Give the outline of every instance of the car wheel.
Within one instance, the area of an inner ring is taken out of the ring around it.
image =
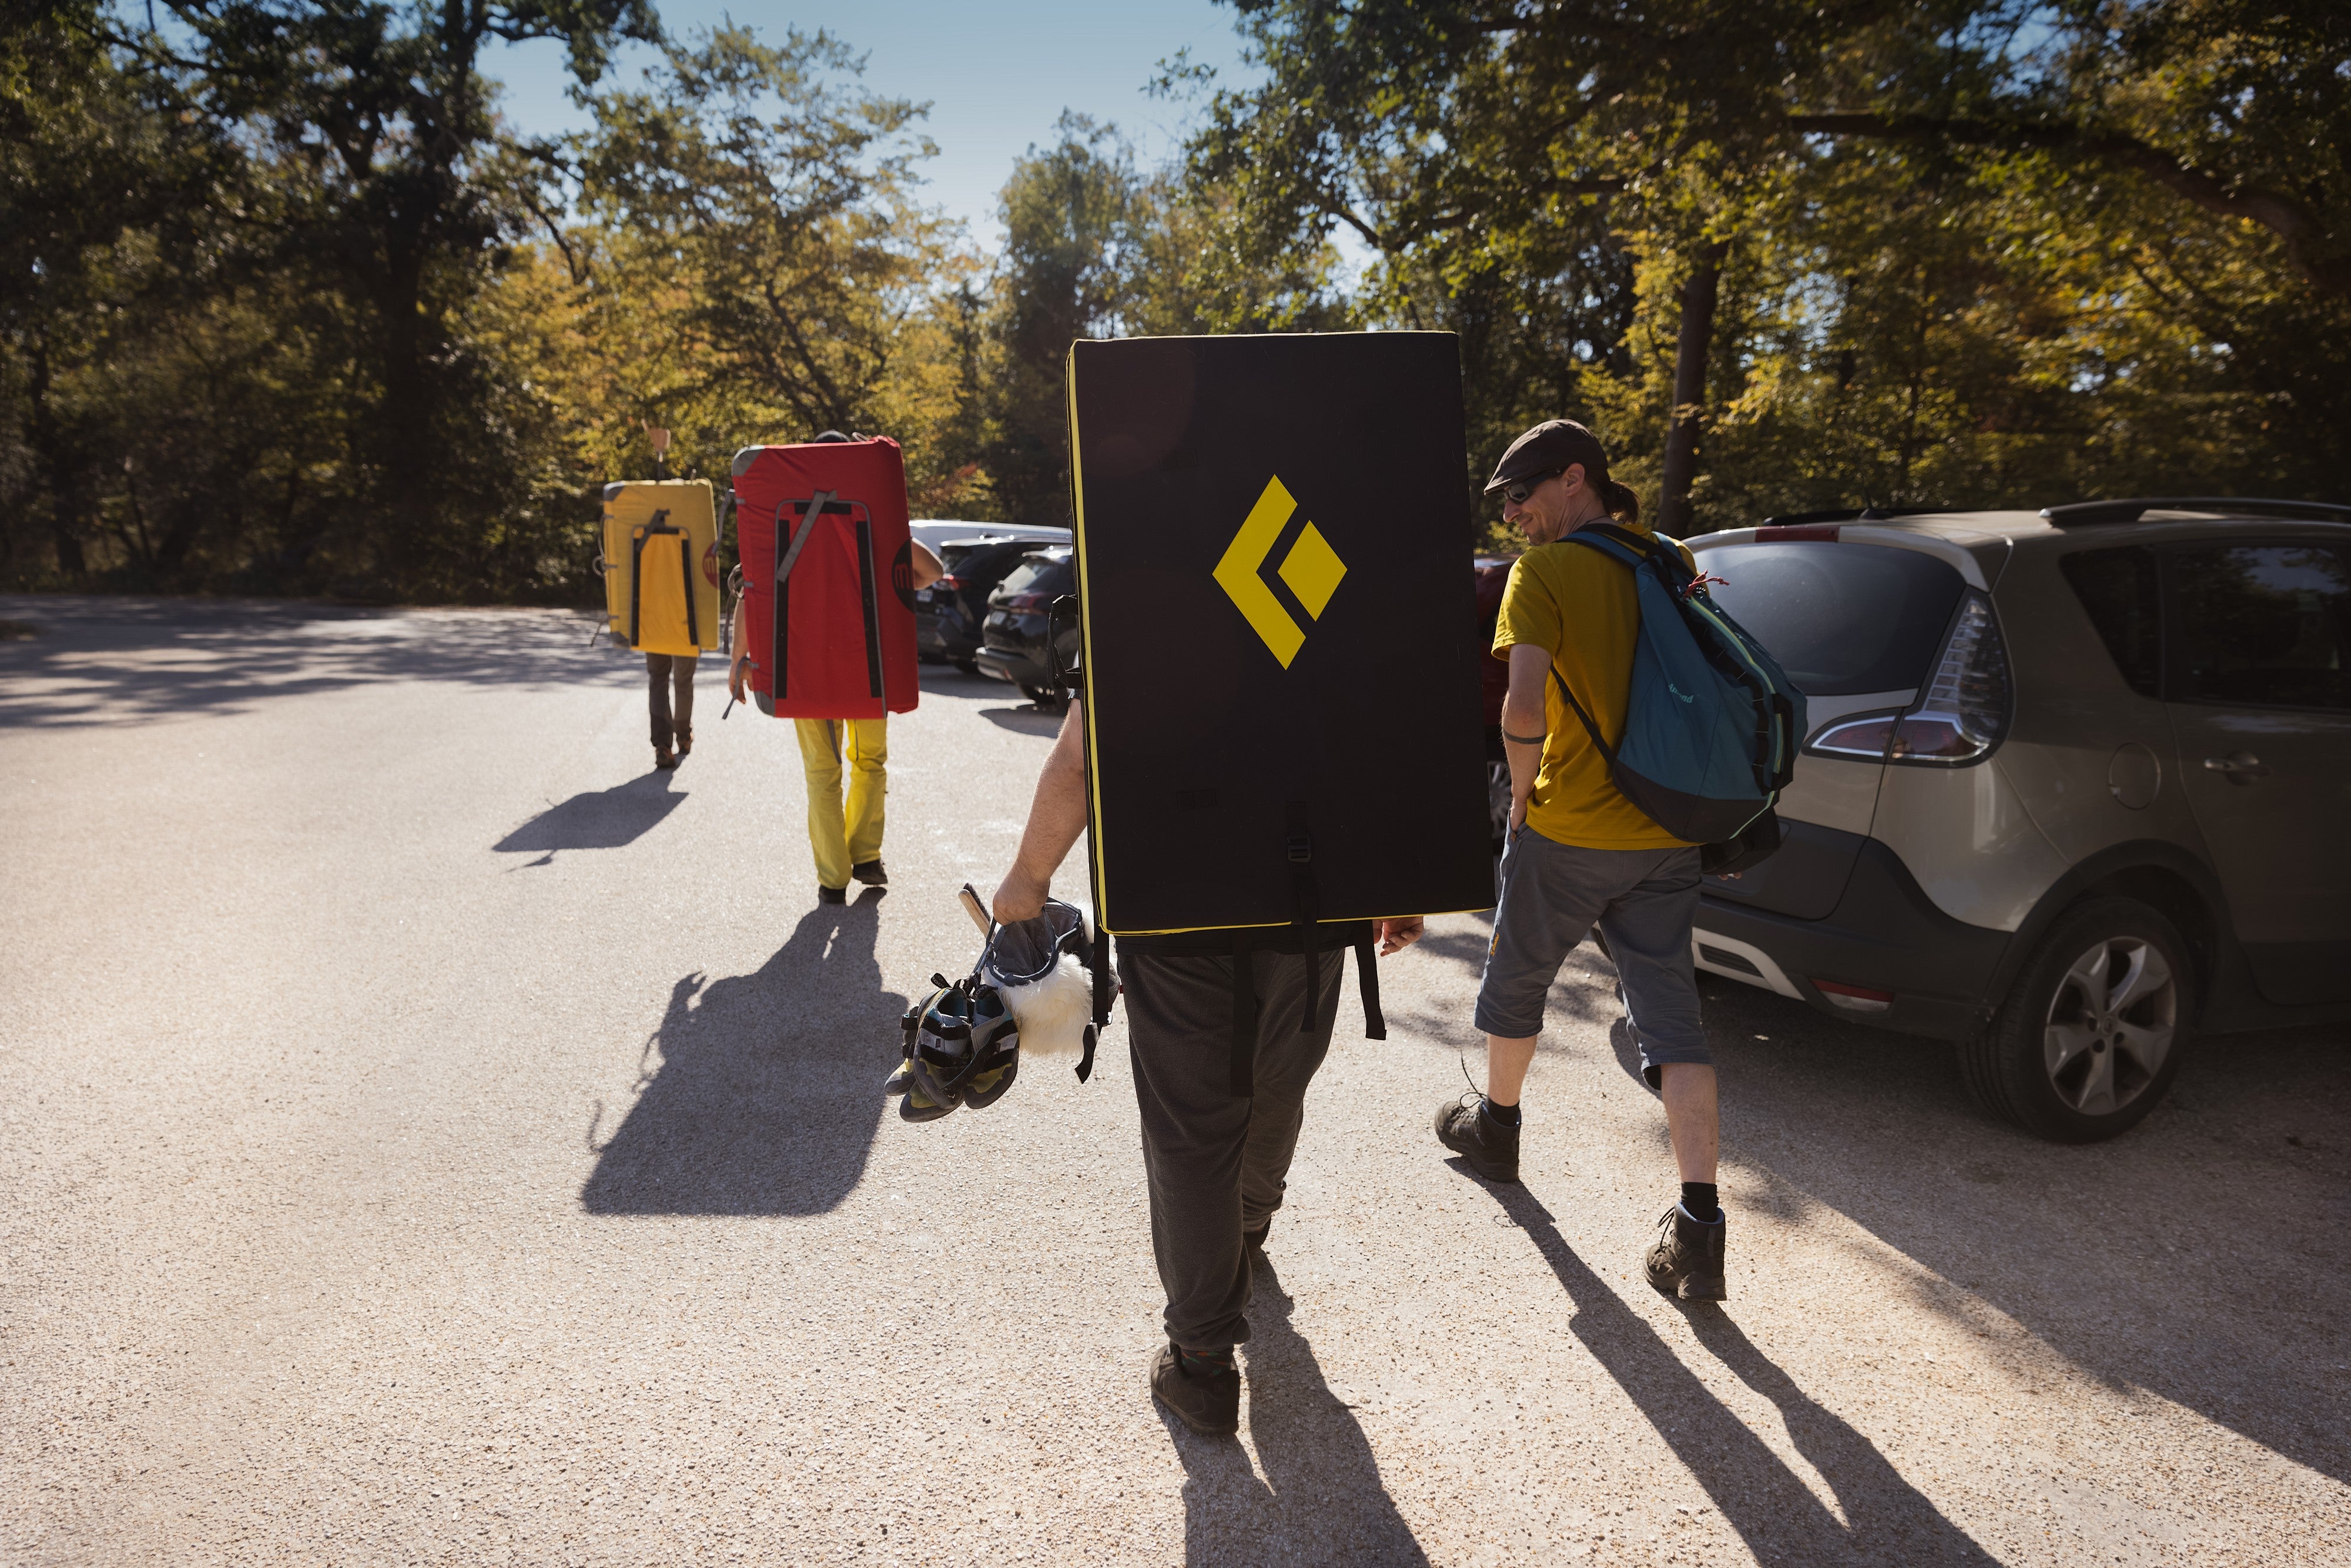
[[[976,662],[969,659],[955,660],[955,667],[963,674],[968,676],[978,676],[980,672]]]
[[[1020,689],[1029,697],[1039,711],[1049,714],[1060,714],[1066,706],[1066,697],[1060,692],[1052,689],[1024,685]]]
[[[2160,913],[2132,899],[2103,896],[2061,915],[2026,965],[1989,1027],[1960,1046],[1962,1068],[1971,1091],[1987,1108],[2052,1142],[2085,1143],[2113,1137],[2141,1121],[2163,1097],[2178,1072],[2195,1014],[2195,973],[2178,931]]]

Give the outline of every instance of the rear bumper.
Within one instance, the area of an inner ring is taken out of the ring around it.
[[[982,647],[972,656],[976,666],[983,674],[1025,686],[1044,687],[1054,683],[1042,660],[1023,651],[990,644]]]
[[[1694,954],[1698,968],[1787,995],[1838,1018],[1940,1039],[1959,1039],[1986,1022],[1998,998],[1990,994],[2012,934],[1959,922],[1935,906],[1892,850],[1874,840],[1866,840],[1833,911],[1823,920],[1802,919],[1703,895],[1694,935]],[[1890,995],[1890,1002],[1834,994],[1820,989],[1820,981]]]

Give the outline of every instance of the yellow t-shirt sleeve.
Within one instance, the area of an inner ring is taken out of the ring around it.
[[[1556,652],[1563,643],[1562,620],[1557,601],[1546,585],[1537,580],[1531,569],[1531,557],[1523,556],[1512,565],[1497,621],[1494,653],[1500,653],[1521,643]]]

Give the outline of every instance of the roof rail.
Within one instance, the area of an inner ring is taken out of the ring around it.
[[[1810,524],[1877,521],[1909,516],[1939,514],[1949,509],[1942,507],[1870,507],[1835,508],[1768,517],[1760,527],[1801,526]]]
[[[2351,521],[2351,506],[2315,502],[2244,497],[2166,497],[2083,502],[2043,507],[2039,515],[2056,524],[2070,525],[2135,522],[2149,510],[2204,511],[2243,514],[2254,517],[2328,521]]]

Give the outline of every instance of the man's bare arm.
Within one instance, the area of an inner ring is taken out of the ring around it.
[[[1552,660],[1549,651],[1536,644],[1518,643],[1509,648],[1510,681],[1500,720],[1510,774],[1512,796],[1511,825],[1522,825],[1541,763],[1547,724],[1545,686]]]
[[[1051,878],[1086,828],[1087,813],[1084,781],[1084,730],[1082,705],[1072,703],[1039,779],[1015,862],[994,894],[993,912],[998,922],[1009,923],[1037,916],[1050,891]]]
[[[932,586],[946,571],[943,562],[930,549],[918,539],[911,542],[910,561],[913,589],[920,590]]]

